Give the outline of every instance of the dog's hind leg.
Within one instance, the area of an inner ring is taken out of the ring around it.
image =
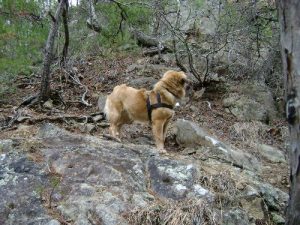
[[[161,120],[155,120],[154,122],[153,120],[152,128],[155,141],[156,145],[157,148],[160,153],[166,153],[166,150],[164,148],[164,122]]]
[[[122,119],[121,118],[122,116],[120,110],[118,110],[118,108],[122,107],[115,104],[109,104],[112,102],[106,102],[108,103],[107,112],[108,112],[107,114],[109,115],[108,120],[110,122],[110,126],[109,131],[111,136],[112,136],[118,140],[121,141],[119,135],[120,137],[120,129],[122,125],[122,123],[120,123]]]
[[[163,125],[163,141],[165,142],[167,131],[168,125],[171,119],[170,117],[169,119],[167,119]]]

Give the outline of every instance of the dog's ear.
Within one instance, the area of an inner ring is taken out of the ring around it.
[[[185,73],[181,71],[180,73],[179,71],[180,76],[179,74],[179,82],[183,87],[187,82],[188,84],[188,80]]]

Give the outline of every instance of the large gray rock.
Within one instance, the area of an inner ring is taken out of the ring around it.
[[[229,109],[230,112],[240,120],[243,121],[250,121],[255,120],[265,122],[267,122],[268,118],[268,114],[266,109],[265,106],[246,96],[241,96],[233,94],[231,94],[231,95],[223,100],[223,106]]]
[[[99,224],[108,225],[129,223],[125,214],[151,209],[149,213],[157,213],[163,203],[167,208],[159,212],[161,219],[174,214],[169,210],[177,210],[181,207],[181,213],[185,214],[189,208],[197,209],[197,204],[201,203],[201,207],[188,216],[202,222],[204,214],[211,217],[219,224],[248,224],[250,219],[261,219],[262,215],[256,210],[263,199],[268,211],[273,212],[275,220],[280,224],[280,218],[287,201],[287,194],[269,184],[261,182],[254,167],[253,162],[239,151],[230,149],[224,144],[211,137],[206,138],[210,146],[202,147],[209,155],[208,160],[200,161],[178,154],[172,156],[172,152],[167,156],[159,155],[155,149],[148,145],[123,144],[87,135],[80,135],[72,133],[51,124],[43,124],[38,132],[25,142],[32,143],[28,145],[15,140],[9,141],[2,141],[6,147],[1,149],[0,170],[0,223],[5,225],[16,224],[57,224],[63,219],[73,224]],[[231,209],[224,205],[223,216],[219,210],[214,208],[216,196],[229,196],[225,200],[233,203],[235,197],[239,196],[235,203],[244,207],[240,209]],[[182,205],[183,201],[187,203],[186,207]],[[198,146],[195,151],[201,151]]]
[[[254,156],[240,150],[231,148],[208,134],[205,130],[193,122],[181,119],[178,119],[175,124],[174,131],[176,137],[176,141],[180,144],[184,146],[203,146],[198,150],[205,152],[209,152],[206,154],[216,157],[220,160],[231,164],[240,168],[245,168],[254,171],[261,171],[261,163]]]
[[[6,225],[15,224],[46,224],[53,218],[48,213],[41,200],[41,196],[38,190],[50,184],[49,183],[48,179],[41,165],[37,164],[21,155],[12,152],[3,154],[2,155],[0,161],[0,196],[1,194],[0,203],[0,224]]]
[[[177,143],[186,147],[193,147],[198,145],[213,146],[208,138],[209,136],[205,130],[194,123],[190,121],[182,119],[178,119],[175,123],[174,129],[174,133],[176,137],[176,141]]]
[[[212,201],[214,195],[207,190],[203,188],[195,182],[197,180],[198,174],[196,167],[194,165],[190,164],[187,165],[174,160],[166,159],[159,159],[151,158],[148,163],[149,176],[152,181],[151,186],[155,192],[164,197],[178,200],[179,199],[183,199],[187,197],[194,197],[206,198],[211,201]]]
[[[286,163],[286,159],[284,154],[278,149],[269,145],[263,144],[259,144],[257,147],[258,150],[261,155],[265,158],[271,162],[280,163]]]
[[[238,209],[234,209],[224,212],[223,216],[223,220],[222,224],[225,225],[249,225],[249,219],[246,213],[242,209],[236,208]]]
[[[156,150],[148,146],[124,145],[119,143],[102,140],[89,136],[83,136],[70,133],[50,124],[45,124],[39,131],[38,137],[43,139],[44,147],[41,151],[50,167],[53,171],[63,177],[56,192],[65,193],[62,199],[58,199],[57,204],[57,209],[67,218],[73,221],[77,224],[90,224],[90,218],[108,225],[117,224],[125,224],[127,223],[122,216],[123,213],[137,206],[145,207],[153,201],[154,197],[149,194],[147,184],[151,184],[150,188],[157,194],[166,198],[177,199],[197,198],[202,199],[213,200],[213,194],[201,186],[197,181],[197,170],[194,165],[163,158],[157,154]]]
[[[249,84],[242,84],[237,88],[232,88],[229,95],[223,100],[223,106],[226,108],[241,121],[253,121],[251,120],[261,121],[267,123],[271,120],[275,119],[277,116],[277,109],[276,109],[272,94],[269,89],[265,86],[257,83],[253,83]]]
[[[289,196],[288,195],[288,194],[279,189],[275,187],[270,184],[266,183],[256,182],[254,180],[254,185],[257,190],[258,190],[260,194],[263,198],[265,203],[268,207],[268,208],[278,212],[283,212],[287,204]]]

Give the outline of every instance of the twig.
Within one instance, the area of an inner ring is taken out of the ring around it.
[[[208,101],[204,101],[208,104],[209,109],[212,110],[211,105],[212,104]]]
[[[101,135],[105,138],[110,139],[108,140],[113,140],[117,142],[121,143],[121,140],[112,136],[105,134]]]
[[[0,127],[0,131],[9,128],[15,123],[22,113],[22,111],[17,109],[17,111],[16,109],[13,116],[7,124],[8,125],[6,125],[2,127]]]
[[[39,95],[33,95],[35,96],[31,96],[24,100],[16,109],[16,111],[18,111],[20,107],[25,106],[30,106],[38,102]]]
[[[71,79],[72,77],[72,79],[75,83],[79,85],[85,89],[85,91],[81,98],[81,102],[85,105],[88,106],[92,106],[92,104],[88,103],[85,99],[86,93],[87,95],[88,90],[87,86],[82,84],[77,76],[73,75],[75,76],[73,76],[64,69],[63,71],[68,74]]]

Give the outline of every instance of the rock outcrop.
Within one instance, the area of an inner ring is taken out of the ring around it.
[[[224,144],[209,136],[205,137],[206,144],[195,148],[196,153],[191,157],[180,154],[159,155],[153,147],[146,145],[122,144],[92,136],[87,136],[71,133],[54,125],[47,123],[40,127],[37,133],[27,138],[20,137],[1,141],[0,146],[1,152],[0,163],[0,217],[1,224],[62,224],[68,222],[75,224],[102,224],[106,225],[121,224],[143,224],[143,215],[152,215],[151,219],[159,218],[164,222],[167,218],[171,219],[178,214],[172,212],[185,213],[186,217],[178,217],[178,222],[188,218],[192,221],[200,221],[204,218],[212,218],[219,224],[252,224],[256,221],[269,221],[274,218],[278,221],[282,221],[282,214],[288,197],[286,193],[259,179],[260,164],[258,160],[238,150],[233,150]],[[186,121],[178,121],[193,127],[197,129]],[[217,208],[222,201],[222,211]]]

